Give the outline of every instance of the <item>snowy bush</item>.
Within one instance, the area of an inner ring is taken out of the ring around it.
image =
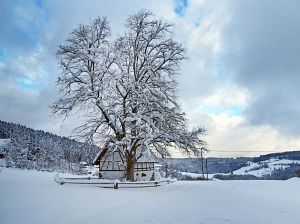
[[[186,175],[182,175],[181,179],[180,180],[192,181],[207,180],[204,176],[204,178],[201,176],[194,176]]]
[[[256,177],[257,176],[246,174],[248,175],[229,175],[217,174],[213,176],[213,178],[221,180],[258,180],[262,178]]]

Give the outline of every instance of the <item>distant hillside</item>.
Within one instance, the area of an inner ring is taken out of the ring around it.
[[[260,157],[255,157],[253,158],[253,162],[258,162],[268,160],[272,158],[284,159],[293,160],[300,160],[300,151],[290,151],[288,152],[274,153],[258,156]]]
[[[219,174],[214,177],[221,179],[287,179],[296,176],[296,172],[300,170],[300,151],[294,151],[290,152],[275,153],[254,157],[226,158],[208,158],[208,174]],[[195,173],[202,173],[201,161],[198,159],[181,158],[183,159],[171,159],[172,169],[182,172]]]
[[[228,173],[232,171],[240,168],[246,165],[248,161],[252,161],[253,158],[247,157],[241,157],[239,158],[208,158],[208,172],[209,174],[218,173]],[[171,163],[173,168],[179,171],[183,172],[187,172],[200,173],[202,168],[201,167],[201,160],[199,159],[183,158],[177,158],[175,159],[171,159]]]
[[[75,173],[78,168],[80,161],[85,161],[91,163],[95,155],[100,150],[95,146],[87,145],[65,137],[60,137],[60,136],[39,130],[35,130],[22,125],[6,122],[0,120],[0,139],[7,139],[5,144],[0,145],[0,153],[5,156],[6,162],[6,166],[11,167],[34,169],[39,169],[64,171],[68,170]]]

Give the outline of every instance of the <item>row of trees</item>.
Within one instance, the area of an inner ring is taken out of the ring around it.
[[[40,170],[41,169],[61,171],[76,171],[75,168],[79,166],[80,161],[85,161],[91,164],[94,157],[99,150],[98,147],[85,144],[63,137],[58,136],[47,132],[34,130],[21,125],[0,121],[0,139],[9,139],[9,143],[1,148],[1,153],[5,155],[7,167],[34,169]],[[72,164],[78,164],[78,165],[70,165]]]
[[[157,18],[150,12],[145,9],[131,16],[126,21],[124,34],[115,39],[111,38],[111,30],[106,17],[100,17],[86,25],[79,25],[70,35],[63,45],[59,46],[57,54],[61,67],[61,72],[57,81],[60,91],[59,99],[52,105],[53,113],[66,118],[72,112],[80,112],[86,118],[82,125],[76,129],[77,136],[82,138],[91,143],[95,142],[111,150],[120,149],[126,161],[127,179],[134,181],[134,166],[138,158],[148,150],[159,158],[165,158],[170,156],[170,150],[177,149],[185,153],[198,155],[199,149],[206,145],[200,137],[204,132],[204,128],[198,128],[192,131],[187,130],[185,115],[181,109],[176,96],[177,78],[182,60],[186,57],[185,49],[182,44],[174,40],[172,30],[172,25],[165,21]]]

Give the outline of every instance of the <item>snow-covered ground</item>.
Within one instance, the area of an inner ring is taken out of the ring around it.
[[[0,223],[6,224],[15,223],[41,223],[45,224],[50,223],[108,223],[128,224],[133,223],[160,223],[217,224],[227,223],[244,224],[262,223],[279,224],[285,223],[296,224],[300,223],[300,215],[299,211],[300,203],[300,179],[295,178],[285,181],[205,181],[177,182],[159,187],[130,189],[126,188],[116,190],[84,185],[59,185],[53,180],[54,173],[34,171],[24,171],[13,169],[1,168],[0,179]]]

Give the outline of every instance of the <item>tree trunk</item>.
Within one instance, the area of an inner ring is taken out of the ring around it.
[[[134,170],[136,161],[135,156],[130,154],[129,156],[128,154],[127,160],[126,175],[128,181],[134,181]]]

